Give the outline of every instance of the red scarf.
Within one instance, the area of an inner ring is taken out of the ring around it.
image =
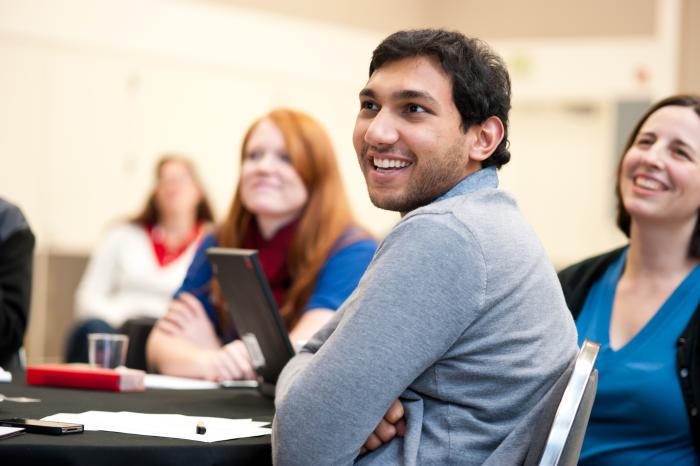
[[[201,224],[196,224],[194,228],[183,242],[182,244],[172,249],[168,249],[165,244],[163,235],[161,230],[155,226],[151,226],[145,227],[149,236],[157,259],[160,266],[164,267],[178,259],[199,236],[201,228]]]
[[[292,282],[287,263],[288,254],[298,225],[298,221],[294,221],[283,227],[269,240],[264,239],[258,228],[257,221],[253,219],[243,242],[243,248],[250,249],[255,249],[259,251],[258,256],[265,275],[269,282],[274,297],[280,309],[282,307],[286,293],[291,286]]]

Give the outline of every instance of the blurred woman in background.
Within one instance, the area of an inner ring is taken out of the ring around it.
[[[76,293],[76,312],[81,321],[69,337],[66,359],[70,362],[87,362],[87,333],[114,333],[130,319],[143,317],[157,319],[165,313],[175,290],[181,284],[201,238],[209,231],[213,217],[210,206],[192,163],[182,156],[169,155],[160,159],[156,167],[156,185],[141,212],[129,221],[111,228],[94,250]]]
[[[254,122],[245,135],[242,146],[240,178],[228,217],[215,233],[204,239],[182,285],[165,316],[159,321],[150,336],[147,348],[149,367],[161,373],[213,380],[252,379],[255,375],[246,350],[230,320],[219,289],[212,277],[212,270],[204,251],[211,246],[257,249],[262,266],[293,342],[305,341],[322,326],[353,291],[375,251],[376,241],[355,223],[345,195],[330,139],[318,122],[302,112],[278,108]]]
[[[568,304],[574,315],[579,333],[579,344],[586,338],[602,344],[596,365],[599,371],[599,386],[578,465],[700,465],[700,422],[698,415],[700,396],[700,242],[698,215],[700,208],[700,96],[682,95],[667,98],[653,105],[637,124],[629,138],[619,165],[617,178],[618,226],[630,238],[627,246],[586,260],[560,272],[560,278]]]

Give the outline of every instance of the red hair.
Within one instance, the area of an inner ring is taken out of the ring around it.
[[[293,241],[287,257],[287,264],[292,282],[279,312],[289,330],[298,321],[312,293],[319,273],[336,243],[345,230],[354,224],[349,203],[344,191],[333,148],[327,133],[317,121],[302,112],[289,109],[275,109],[254,122],[245,134],[241,149],[241,164],[245,157],[246,146],[253,131],[261,121],[268,120],[274,123],[283,135],[287,151],[292,165],[301,178],[308,193],[308,200],[301,212]],[[239,182],[228,216],[218,230],[217,239],[221,247],[241,247],[254,215],[242,205]],[[219,287],[214,283],[214,294],[223,331],[227,332],[228,315],[222,310]]]

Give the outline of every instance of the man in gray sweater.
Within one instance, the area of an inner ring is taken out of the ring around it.
[[[352,140],[374,205],[401,213],[403,218],[382,242],[359,285],[329,323],[287,364],[278,381],[272,442],[274,463],[281,465],[405,464],[410,465],[488,464],[502,466],[522,464],[542,413],[556,402],[577,351],[576,332],[551,263],[531,227],[527,224],[512,197],[498,189],[497,168],[509,160],[506,137],[511,85],[503,62],[483,42],[442,30],[401,31],[386,38],[373,53],[368,82],[360,94],[360,108]]]

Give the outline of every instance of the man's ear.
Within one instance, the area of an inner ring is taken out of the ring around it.
[[[494,152],[501,142],[504,136],[504,127],[502,121],[497,116],[491,116],[480,124],[471,126],[470,130],[475,131],[475,138],[470,150],[469,155],[470,159],[481,162],[488,158]]]

